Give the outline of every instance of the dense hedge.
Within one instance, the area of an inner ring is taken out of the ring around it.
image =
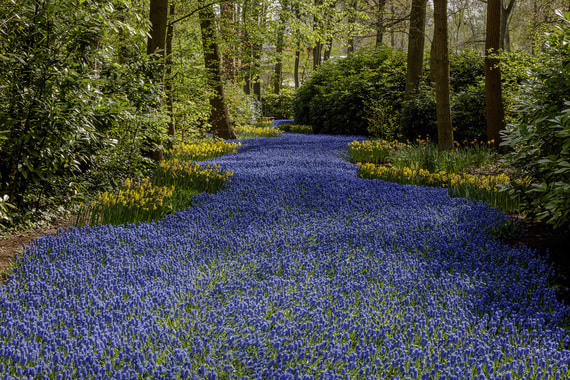
[[[320,133],[375,136],[390,139],[396,138],[411,140],[429,137],[437,140],[437,128],[435,95],[429,83],[429,64],[425,69],[425,81],[416,97],[403,104],[403,94],[405,83],[405,56],[402,52],[386,47],[381,47],[376,50],[362,50],[344,59],[331,60],[322,65],[300,88],[292,102],[296,122],[313,126],[314,132]],[[481,52],[469,49],[450,54],[450,78],[454,137],[458,141],[486,140],[486,120],[484,86],[484,58]],[[534,64],[528,55],[518,52],[503,55],[502,59],[505,63],[503,71],[504,98],[508,122],[517,118],[513,105],[521,84],[528,76],[528,68]]]
[[[307,124],[312,126],[315,133],[358,135],[370,135],[370,122],[379,117],[384,117],[397,114],[399,110],[401,97],[405,87],[405,55],[400,51],[386,47],[381,47],[377,49],[363,49],[345,59],[335,59],[325,62],[299,89],[293,101],[293,109],[296,122],[300,124]],[[381,105],[376,101],[382,99]]]

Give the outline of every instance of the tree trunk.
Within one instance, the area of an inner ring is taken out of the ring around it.
[[[384,20],[384,9],[386,4],[386,0],[378,0],[378,7],[376,17],[376,41],[375,43],[377,47],[381,45],[383,40],[383,36],[385,31]]]
[[[300,46],[300,40],[297,44],[295,55],[294,70],[294,75],[295,89],[298,89],[300,85],[299,73],[300,59],[300,55],[301,51]]]
[[[234,31],[235,24],[234,21],[234,2],[220,2],[221,14],[224,22],[223,23],[222,30],[225,38],[231,41],[233,41],[230,36]],[[232,42],[226,49],[223,55],[222,53],[223,70],[226,78],[232,82],[235,82],[236,77],[235,58],[234,52],[238,50]]]
[[[173,136],[175,135],[175,128],[174,105],[174,95],[172,83],[172,70],[173,60],[172,53],[173,55],[172,47],[174,28],[173,24],[169,24],[167,28],[166,43],[166,59],[165,63],[166,67],[165,82],[165,91],[167,98],[167,103],[168,113],[170,118],[168,131],[168,135]],[[175,15],[175,5],[174,3],[170,5],[170,15]]]
[[[514,8],[516,0],[510,0],[506,8],[503,3],[508,0],[502,0],[501,3],[501,7],[500,40],[500,48],[506,51],[510,51],[510,45],[508,33],[508,26],[509,18]]]
[[[200,10],[199,14],[205,65],[214,94],[210,99],[211,111],[211,116],[214,135],[226,139],[235,139],[236,137],[231,125],[225,100],[221,72],[220,54],[216,36],[215,15],[212,6]]]
[[[316,70],[318,66],[320,66],[322,59],[322,54],[323,44],[321,40],[322,36],[323,35],[319,35],[315,45],[313,49],[313,70]],[[313,17],[313,30],[321,33],[324,28],[324,22],[322,18],[322,15],[318,15],[314,14]],[[317,7],[318,6],[322,5],[323,1],[321,0],[315,0],[314,3]]]
[[[150,12],[149,16],[151,27],[147,41],[147,54],[151,54],[158,53],[163,59],[164,57],[167,27],[168,7],[168,0],[150,0]]]
[[[253,54],[253,74],[252,78],[253,82],[253,89],[254,95],[257,100],[261,101],[261,67],[262,45],[259,35],[254,35]],[[259,26],[261,22],[261,17],[262,11],[261,9],[262,5],[260,1],[254,2],[255,5],[253,14],[255,22]]]
[[[284,31],[281,27],[278,32],[277,40],[276,53],[277,54],[274,75],[274,93],[279,95],[281,90],[283,73],[283,56],[282,58],[283,51],[283,47]]]
[[[322,50],[323,44],[319,41],[317,41],[315,46],[313,50],[313,70],[316,70],[321,63]]]
[[[418,91],[419,85],[422,79],[423,71],[423,62],[425,34],[426,5],[427,0],[413,0],[410,18],[409,37],[408,45],[407,68],[406,84],[404,98],[405,101],[410,99]]]
[[[261,87],[262,83],[261,74],[261,62],[262,48],[262,44],[255,44],[254,47],[253,59],[254,59],[253,87],[254,96],[257,100],[261,101]]]
[[[502,101],[501,73],[500,68],[500,59],[497,55],[500,43],[501,13],[501,0],[488,0],[487,5],[487,16],[486,39],[485,49],[486,53],[485,58],[485,91],[486,103],[487,125],[487,136],[488,140],[492,141],[494,147],[498,148],[501,141],[500,131],[505,129],[504,113]]]
[[[279,95],[281,91],[283,76],[283,60],[284,38],[286,27],[285,20],[283,20],[284,15],[285,11],[289,6],[288,0],[281,0],[281,7],[282,7],[280,15],[279,26],[277,33],[276,56],[277,54],[274,76],[274,93]]]
[[[434,0],[434,39],[435,43],[434,50],[435,55],[434,62],[435,77],[436,81],[435,85],[436,95],[437,120],[438,128],[438,151],[449,150],[453,149],[453,130],[451,118],[450,96],[449,67],[448,33],[447,18],[447,0]]]
[[[158,68],[158,73],[154,73],[154,80],[160,83],[164,84],[164,67],[165,49],[168,14],[168,0],[151,0],[149,18],[151,26],[147,42],[147,54],[158,54],[159,67]],[[147,155],[155,161],[159,161],[163,159],[162,144],[160,140],[156,141],[156,140],[149,139],[150,144],[159,147],[144,154]],[[160,104],[156,106],[160,107]]]
[[[347,20],[349,31],[349,37],[347,43],[347,54],[353,53],[355,50],[355,41],[354,36],[351,30],[352,26],[356,21],[357,0],[353,0],[348,3],[348,7],[350,8],[350,12],[351,12]]]
[[[251,93],[252,62],[252,45],[248,29],[248,25],[249,0],[245,0],[243,5],[242,12],[242,44],[241,48],[243,49],[242,58],[241,74],[244,82],[243,90],[245,94],[250,95]]]
[[[332,37],[331,37],[327,39],[325,49],[323,58],[325,62],[326,61],[329,60],[331,56],[333,41]]]

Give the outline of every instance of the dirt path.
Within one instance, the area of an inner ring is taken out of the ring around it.
[[[29,245],[31,241],[32,241],[47,234],[54,234],[61,228],[65,229],[71,225],[71,217],[67,217],[65,218],[61,218],[43,227],[38,228],[13,232],[13,233],[0,237],[0,278],[9,269],[16,254],[23,254],[23,245]]]

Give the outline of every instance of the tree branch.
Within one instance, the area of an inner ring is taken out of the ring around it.
[[[230,0],[223,0],[219,1],[216,1],[200,7],[194,10],[188,14],[183,16],[178,19],[171,22],[167,24],[167,26],[171,26],[190,17],[196,13],[200,11],[216,4],[226,3],[232,1]]]

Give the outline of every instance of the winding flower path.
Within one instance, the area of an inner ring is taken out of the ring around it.
[[[568,378],[570,336],[562,329],[570,309],[558,301],[549,283],[551,273],[545,262],[528,249],[510,247],[492,237],[507,220],[502,214],[482,203],[450,198],[445,190],[401,185],[357,178],[356,166],[344,160],[347,144],[355,138],[286,134],[280,137],[244,140],[239,152],[213,160],[234,173],[230,186],[222,192],[198,195],[193,206],[152,224],[89,227],[37,240],[19,262],[18,268],[0,289],[0,374],[9,378],[131,378],[360,379],[406,378],[416,379]]]

